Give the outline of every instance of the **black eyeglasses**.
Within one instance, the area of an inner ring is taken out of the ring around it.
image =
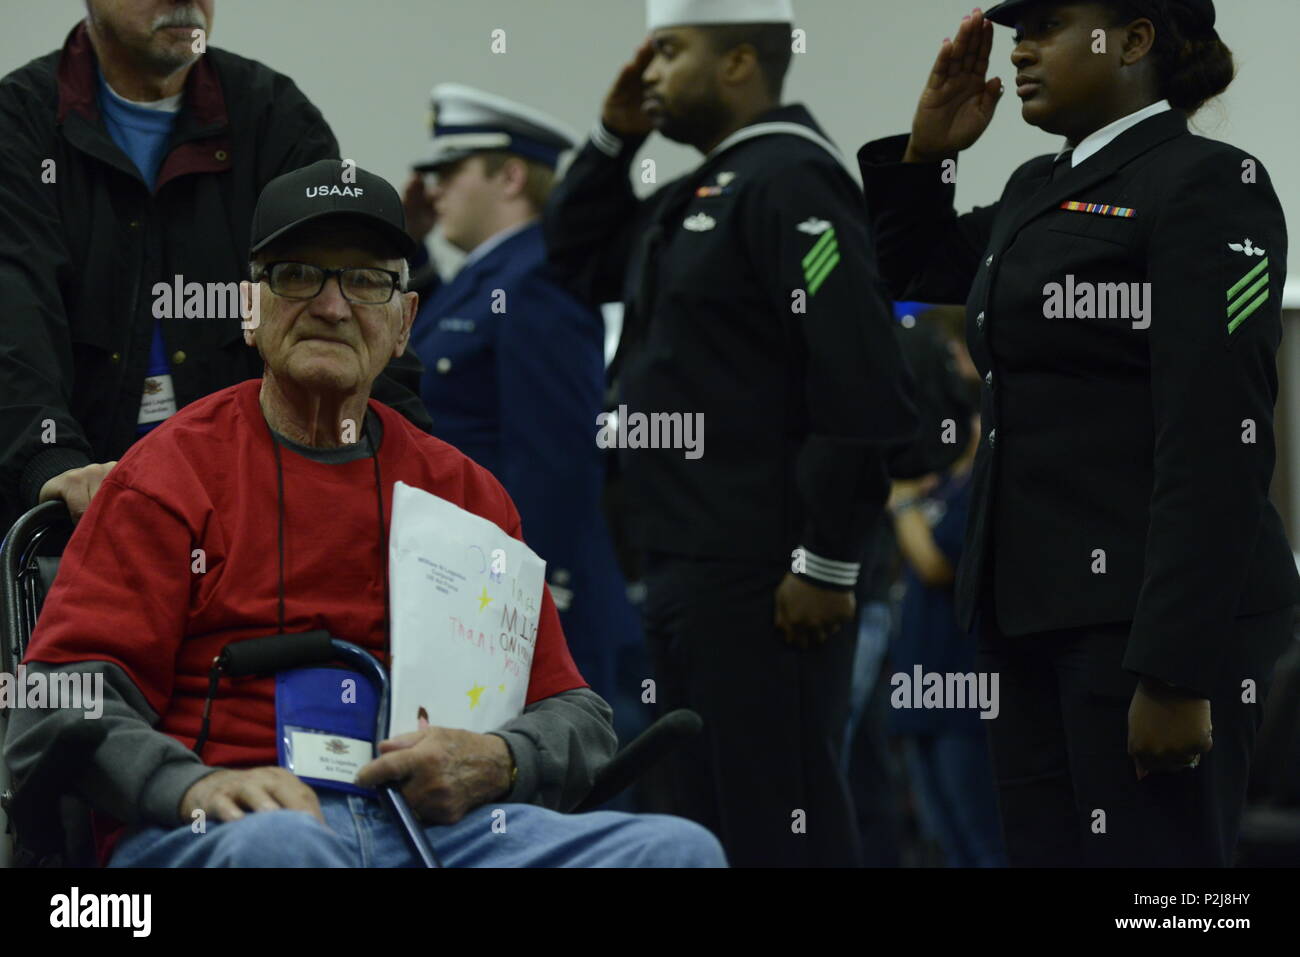
[[[376,267],[346,267],[338,269],[327,269],[311,264],[289,261],[277,261],[265,265],[255,279],[267,281],[273,293],[283,298],[294,300],[310,300],[319,294],[330,277],[337,276],[342,294],[346,300],[358,304],[377,305],[389,302],[400,283],[400,273]]]

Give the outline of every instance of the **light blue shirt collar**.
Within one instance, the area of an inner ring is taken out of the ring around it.
[[[460,268],[462,271],[483,258],[494,249],[510,238],[535,224],[538,220],[534,219],[521,224],[503,230],[481,243],[466,256]]]

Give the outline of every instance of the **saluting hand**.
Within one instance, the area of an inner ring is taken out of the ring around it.
[[[404,187],[402,199],[407,234],[417,242],[422,242],[437,223],[437,213],[432,199],[425,188],[424,176],[420,172],[413,171]]]
[[[904,158],[904,162],[931,162],[950,157],[974,144],[987,128],[1004,91],[1000,78],[986,79],[993,38],[993,25],[977,10],[961,22],[954,40],[945,40],[937,57],[915,113],[910,141]]]
[[[1144,678],[1135,691],[1128,714],[1128,753],[1133,759],[1139,781],[1149,773],[1172,773],[1195,765],[1201,755],[1213,748],[1210,701]]]
[[[613,134],[625,137],[648,135],[654,128],[651,118],[642,110],[645,88],[642,76],[654,56],[652,43],[648,37],[636,51],[633,59],[624,65],[605,99],[602,110],[602,124]]]

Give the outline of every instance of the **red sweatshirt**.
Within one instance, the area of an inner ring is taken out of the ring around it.
[[[258,402],[261,380],[249,380],[192,403],[134,445],[108,475],[68,545],[55,585],[48,596],[25,659],[53,664],[108,660],[126,671],[160,718],[157,728],[191,747],[198,733],[211,662],[227,643],[278,631],[277,479],[273,441]],[[312,461],[282,446],[285,508],[285,631],[323,629],[383,656],[384,553],[379,536],[372,458],[332,465]],[[522,541],[519,514],[496,478],[452,447],[422,432],[386,406],[370,400],[384,427],[380,450],[385,522],[391,514],[392,484],[398,480],[433,493],[491,521]],[[210,736],[202,754],[205,764],[230,767],[276,765],[274,679],[222,679],[212,710]],[[570,657],[551,595],[545,588],[527,703],[586,685]]]

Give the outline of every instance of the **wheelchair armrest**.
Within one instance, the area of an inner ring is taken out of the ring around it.
[[[61,854],[65,847],[60,797],[72,791],[77,778],[91,761],[106,732],[100,722],[81,721],[65,726],[19,787],[4,796],[5,809],[14,828],[17,843],[23,851],[38,860]]]
[[[595,809],[618,794],[645,772],[658,763],[674,748],[700,731],[703,723],[699,715],[688,709],[678,709],[661,717],[619,752],[614,758],[598,775],[589,794],[571,813],[581,813]]]

